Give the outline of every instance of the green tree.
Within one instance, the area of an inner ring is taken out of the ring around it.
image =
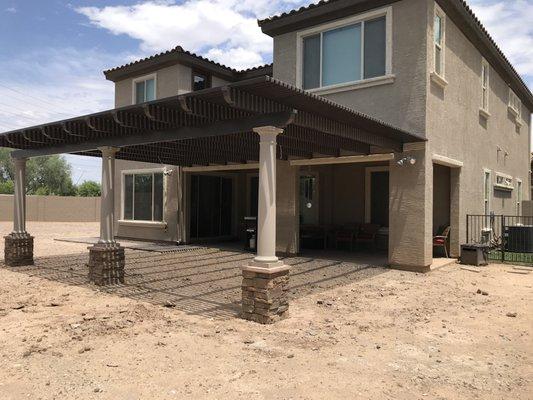
[[[97,197],[101,195],[101,188],[100,184],[94,181],[85,181],[77,187],[77,196],[86,197]]]
[[[26,190],[28,194],[47,194],[65,196],[73,196],[77,193],[71,178],[71,167],[64,157],[59,155],[52,155],[54,156],[36,157],[28,160],[26,168],[27,171],[26,176],[27,180],[26,185]],[[11,150],[7,149],[0,149],[0,183],[13,180],[13,165],[9,154]]]
[[[0,194],[13,194],[14,192],[14,186],[13,181],[3,181],[5,182],[0,181]]]

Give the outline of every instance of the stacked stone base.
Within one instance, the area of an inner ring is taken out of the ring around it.
[[[287,316],[289,307],[288,300],[289,269],[288,266],[274,268],[273,271],[262,271],[258,268],[250,267],[244,267],[242,273],[243,277],[242,284],[242,318],[263,324],[271,324]]]
[[[93,283],[99,286],[122,284],[124,283],[125,251],[123,247],[118,246],[104,246],[96,245],[89,248],[89,262],[88,266],[89,270],[89,280]]]
[[[19,266],[26,266],[34,264],[33,254],[34,238],[28,234],[11,234],[5,237],[5,243],[4,258],[6,266],[14,267]]]

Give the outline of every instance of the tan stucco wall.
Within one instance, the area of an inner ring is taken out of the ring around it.
[[[192,69],[186,65],[176,64],[171,66],[166,67],[147,72],[135,77],[128,78],[115,83],[115,107],[127,106],[133,104],[133,82],[136,78],[156,73],[156,98],[161,98],[174,96],[192,91]],[[212,76],[212,87],[225,85],[229,82],[219,77]]]
[[[180,233],[178,230],[178,197],[177,193],[178,183],[178,168],[174,166],[120,160],[116,160],[115,187],[115,235],[119,237],[145,239],[157,241],[170,241],[174,242],[179,240]],[[129,223],[122,223],[119,221],[122,217],[123,190],[122,185],[122,171],[150,169],[164,169],[172,173],[164,176],[164,206],[163,217],[166,227],[151,227],[140,224],[133,226]]]
[[[50,196],[38,196],[28,195],[26,198],[26,219],[30,221],[41,221],[74,222],[92,222],[100,220],[100,197],[72,197]],[[14,201],[12,195],[0,195],[0,221],[13,221],[13,207]]]
[[[296,254],[299,250],[299,168],[294,166],[290,166],[288,161],[277,160],[276,170],[277,181],[276,200],[276,217],[277,221],[276,238],[276,251],[285,254]]]
[[[425,0],[404,0],[392,4],[392,27],[393,31],[392,48],[392,72],[396,77],[394,83],[325,95],[324,97],[400,127],[424,135],[425,127],[426,70],[426,48],[423,44],[426,36],[425,21],[427,4]],[[296,84],[297,57],[297,32],[291,32],[274,37],[274,49],[273,53],[274,65],[274,77],[291,84]]]
[[[511,176],[522,180],[522,195],[524,200],[528,199],[530,131],[529,120],[530,113],[524,106],[522,110],[522,127],[517,134],[514,121],[508,111],[508,86],[491,66],[490,71],[489,109],[491,116],[485,121],[479,114],[481,99],[481,71],[482,55],[449,18],[446,18],[445,75],[448,85],[443,89],[428,79],[427,116],[427,133],[431,153],[446,156],[463,162],[460,191],[462,215],[459,219],[464,229],[465,213],[483,213],[483,168],[491,170],[493,181],[497,171]],[[517,190],[510,193],[499,191],[492,191],[492,212],[515,215]],[[427,0],[430,25],[428,31],[428,70],[433,68],[432,32],[434,5],[433,0]]]

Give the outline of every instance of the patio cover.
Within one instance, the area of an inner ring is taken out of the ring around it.
[[[383,152],[401,152],[405,143],[425,141],[423,136],[408,132],[267,76],[263,76],[217,87],[119,108],[0,134],[0,146],[17,149],[12,154],[14,158],[21,158],[64,153],[101,157],[101,152],[96,149],[103,146],[122,147],[115,157],[121,159],[183,166],[256,162],[259,158],[259,137],[251,132],[254,127],[272,126],[286,129],[278,138],[277,158],[282,159],[294,158],[339,157],[342,151],[358,154],[370,154],[376,147],[383,148]]]

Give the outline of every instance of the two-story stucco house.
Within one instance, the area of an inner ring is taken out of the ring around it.
[[[103,157],[102,244],[111,245],[117,237],[188,243],[241,239],[258,240],[258,257],[243,273],[243,308],[245,317],[265,323],[286,312],[286,301],[281,299],[288,269],[274,254],[297,253],[306,247],[387,249],[390,266],[427,272],[434,258],[433,237],[450,227],[447,249],[455,257],[466,237],[466,214],[521,214],[521,203],[530,197],[530,115],[533,109],[532,93],[463,0],[332,0],[260,21],[262,31],[273,38],[273,64],[239,72],[178,48],[104,72],[107,79],[115,82],[115,110],[1,136],[1,145],[23,149],[13,154],[16,159],[59,151]],[[276,306],[257,298],[257,280],[266,280]],[[258,217],[258,237],[247,237],[247,217]],[[108,265],[95,249],[91,256],[92,264]],[[18,211],[18,230],[24,232],[22,211]]]
[[[349,1],[337,0],[258,22],[265,33],[273,37],[274,45],[274,65],[238,72],[183,51],[179,48],[108,71],[105,76],[116,84],[115,106],[119,107],[229,83],[262,75],[268,75],[427,138],[427,143],[414,145],[410,154],[417,162],[408,168],[393,161],[338,163],[329,159],[295,162],[299,167],[299,186],[313,193],[299,196],[300,224],[337,226],[355,223],[376,223],[386,228],[393,224],[401,224],[402,230],[380,230],[385,235],[389,233],[390,260],[398,265],[429,266],[433,255],[431,238],[443,226],[452,225],[450,253],[457,257],[460,243],[464,238],[466,214],[502,213],[515,215],[520,213],[520,202],[527,199],[529,179],[530,114],[533,104],[532,94],[462,1],[403,0],[399,1]],[[131,203],[136,194],[132,183],[136,173],[154,172],[155,193],[162,192],[162,178],[157,173],[174,167],[119,161],[115,178],[123,196],[116,198],[117,236],[189,242],[198,240],[240,236],[243,217],[258,213],[254,200],[257,187],[257,166],[206,167],[190,165],[168,179],[165,194],[157,194],[158,204],[153,204],[155,214],[134,216]],[[297,252],[299,248],[296,242],[278,244],[279,251]],[[183,203],[183,222],[178,223],[179,198]],[[220,189],[222,198],[215,197],[212,191]],[[221,222],[211,222],[215,214]]]

